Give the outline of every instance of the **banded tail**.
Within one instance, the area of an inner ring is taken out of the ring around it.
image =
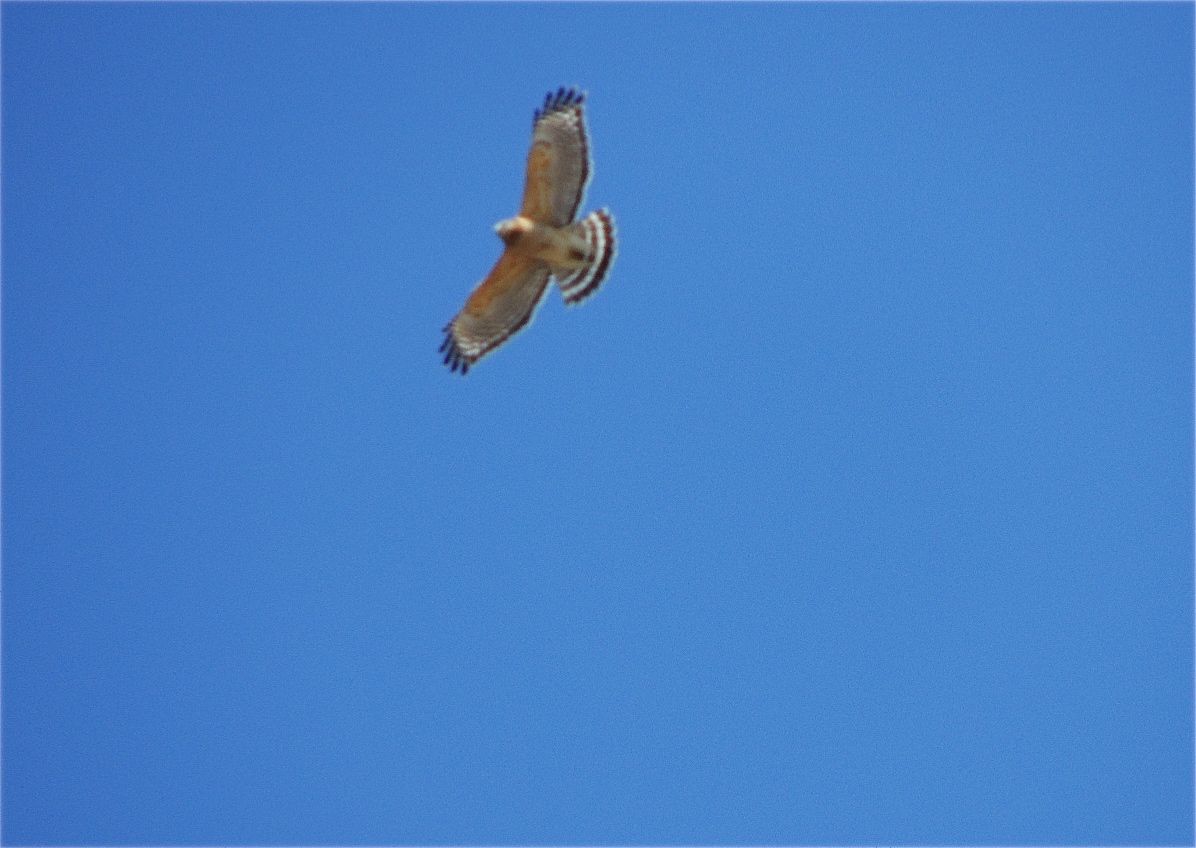
[[[566,306],[576,306],[595,293],[606,279],[617,252],[615,221],[609,210],[605,208],[592,213],[574,226],[584,238],[590,259],[584,267],[556,276]]]

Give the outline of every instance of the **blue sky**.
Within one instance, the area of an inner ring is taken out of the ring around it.
[[[1193,213],[1193,6],[1177,4],[859,5],[7,5],[3,9],[3,841],[7,844],[777,844],[1191,844],[1193,837]],[[492,223],[516,211],[533,108],[562,83],[587,88],[596,173],[585,208],[609,205],[620,222],[620,256],[598,297],[568,312],[552,292],[531,328],[461,379],[439,363],[440,330],[499,254]]]

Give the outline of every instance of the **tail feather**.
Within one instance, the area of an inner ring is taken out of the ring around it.
[[[590,260],[586,265],[563,276],[559,276],[557,281],[567,306],[576,306],[594,294],[606,279],[617,252],[615,219],[606,208],[592,213],[576,225],[580,228],[589,249]]]

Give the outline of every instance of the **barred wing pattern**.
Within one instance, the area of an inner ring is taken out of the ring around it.
[[[545,295],[550,274],[548,266],[531,258],[507,249],[502,255],[486,279],[473,291],[461,312],[444,328],[445,338],[440,350],[451,370],[466,373],[475,362],[528,324]]]
[[[460,313],[444,328],[445,336],[440,350],[451,371],[465,373],[480,359],[530,323],[552,279],[557,281],[567,306],[579,304],[595,293],[607,277],[617,250],[614,218],[605,208],[573,223],[592,174],[589,143],[584,118],[584,93],[572,88],[550,92],[535,113],[522,206],[518,216],[495,224],[495,231],[507,246],[489,275],[475,288]]]
[[[586,191],[592,170],[589,154],[589,143],[584,120],[583,106],[585,94],[577,90],[561,88],[546,96],[543,107],[536,111],[533,123],[533,137],[528,159],[526,183],[520,214],[534,221],[560,227],[572,223]]]

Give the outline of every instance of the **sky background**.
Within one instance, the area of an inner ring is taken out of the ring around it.
[[[7,844],[814,843],[1191,844],[1193,837],[1193,5],[108,5],[3,5],[3,841]],[[461,379],[439,363],[440,330],[500,252],[491,224],[516,211],[534,107],[562,83],[586,87],[596,171],[585,210],[608,204],[620,223],[620,255],[600,295],[569,312],[552,292],[531,328]]]

